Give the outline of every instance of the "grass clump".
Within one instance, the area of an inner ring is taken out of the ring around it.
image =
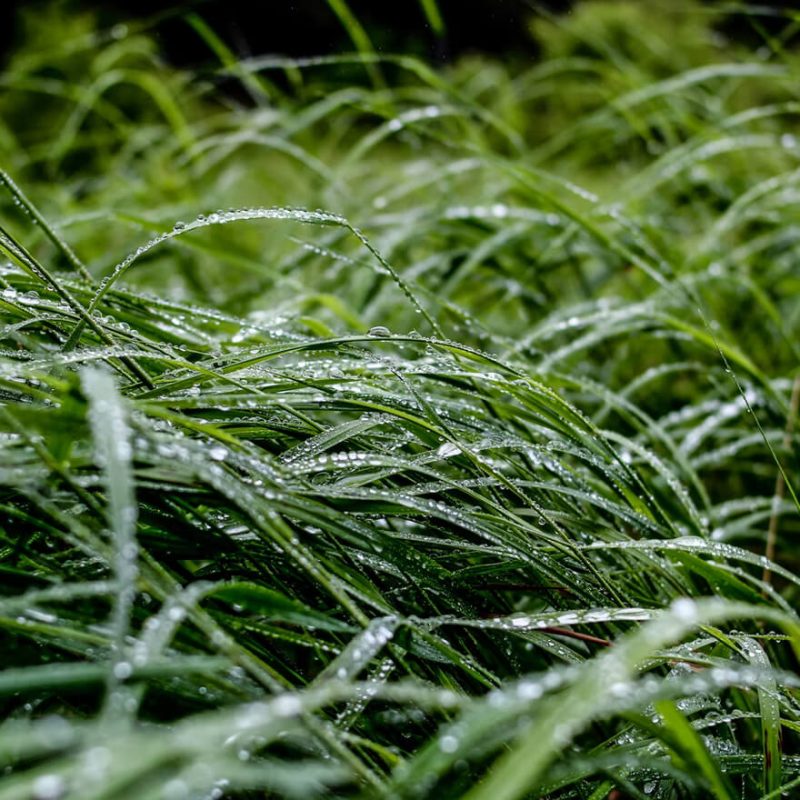
[[[145,27],[96,31],[89,19],[70,17],[67,39],[34,42],[11,58],[2,77],[0,269],[0,633],[3,645],[0,798],[428,797],[433,798],[776,798],[800,786],[798,676],[797,450],[798,372],[798,61],[793,17],[755,10],[588,2],[569,17],[536,21],[544,57],[528,67],[470,58],[439,72],[410,56],[378,56],[365,45],[356,56],[235,59],[198,17],[190,22],[221,59],[220,69],[190,75],[163,64]],[[757,48],[723,34],[745,24],[764,38]]]

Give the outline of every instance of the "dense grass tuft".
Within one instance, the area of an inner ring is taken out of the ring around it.
[[[0,800],[369,797],[504,800],[523,798],[779,798],[800,787],[798,488],[800,177],[797,19],[756,8],[711,12],[706,5],[596,2],[531,24],[543,54],[532,66],[468,58],[442,72],[408,56],[378,56],[354,28],[356,56],[236,59],[199,17],[188,20],[223,65],[194,75],[164,65],[145,26],[99,31],[78,15],[41,20],[0,78],[0,456],[0,633],[3,648]],[[764,42],[755,48],[725,37],[747,23]],[[435,2],[422,3],[432,25],[442,27]],[[346,2],[331,5],[352,25]]]

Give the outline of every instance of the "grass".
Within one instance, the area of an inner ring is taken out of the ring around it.
[[[543,52],[532,65],[469,57],[439,72],[409,56],[376,55],[361,24],[350,32],[360,52],[300,60],[236,57],[198,16],[187,21],[222,66],[192,73],[163,64],[146,24],[97,30],[91,17],[40,10],[0,78],[0,251],[0,628],[3,648],[0,800],[362,797],[517,800],[523,798],[779,798],[800,787],[797,450],[800,216],[796,14],[761,8],[594,2],[561,19],[539,15],[531,26]],[[434,2],[423,2],[431,26],[447,26]],[[331,11],[357,24],[346,2]]]

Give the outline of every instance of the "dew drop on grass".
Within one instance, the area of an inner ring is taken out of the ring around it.
[[[696,620],[697,616],[697,607],[695,602],[689,598],[677,598],[669,607],[672,612],[680,621],[690,623]]]
[[[287,694],[277,697],[271,704],[272,711],[279,717],[288,717],[297,715],[302,709],[301,701],[294,695]]]
[[[183,781],[179,779],[173,779],[164,785],[162,792],[162,796],[163,800],[184,800],[190,796],[189,786]]]
[[[439,749],[445,753],[453,753],[457,751],[459,743],[458,739],[454,736],[450,735],[444,735],[439,741]]]
[[[508,216],[509,210],[506,204],[498,203],[491,206],[491,211],[493,216],[497,218],[504,218]]]
[[[66,783],[62,776],[55,774],[46,774],[39,777],[34,781],[33,788],[33,800],[58,800],[66,795]]]
[[[368,330],[368,335],[374,337],[387,337],[391,336],[391,331],[387,327],[383,326],[373,326]]]
[[[535,700],[542,696],[544,692],[544,687],[538,681],[524,681],[517,688],[517,695],[522,700]]]
[[[212,460],[217,461],[224,461],[227,456],[227,451],[224,447],[218,446],[214,446],[209,451],[209,456]]]
[[[84,754],[84,767],[83,774],[88,781],[97,782],[104,780],[112,759],[111,751],[107,747],[97,746],[90,749]]]
[[[120,661],[114,666],[113,671],[115,677],[119,680],[125,680],[131,676],[133,670],[131,664],[125,661]]]

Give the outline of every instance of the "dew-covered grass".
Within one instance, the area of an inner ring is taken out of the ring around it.
[[[99,30],[91,18],[39,9],[0,78],[0,470],[1,800],[152,800],[345,797],[447,800],[777,798],[800,792],[799,464],[795,420],[800,402],[800,171],[798,18],[791,11],[701,4],[591,2],[564,18],[535,17],[540,56],[525,62],[469,57],[440,69],[406,55],[376,54],[353,28],[356,55],[236,58],[199,17],[188,18],[187,35],[202,36],[219,66],[185,72],[164,64],[147,24]],[[422,4],[434,29],[446,24],[430,0]],[[345,2],[332,10],[354,25]]]

